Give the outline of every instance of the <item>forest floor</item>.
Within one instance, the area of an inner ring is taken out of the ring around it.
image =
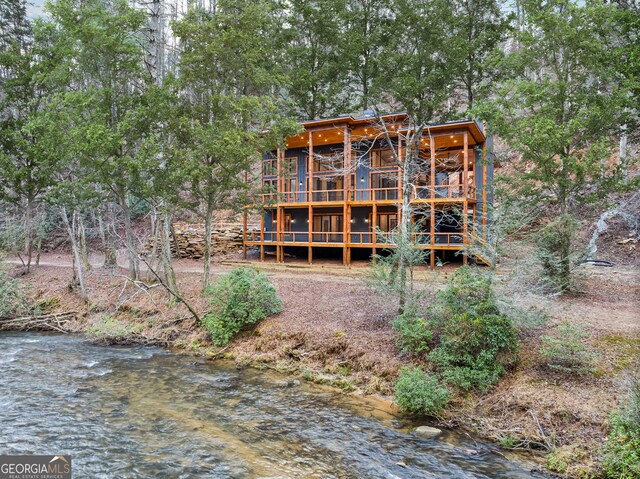
[[[110,271],[100,268],[101,258],[96,255],[92,260],[95,264],[86,277],[90,300],[84,304],[70,288],[71,260],[67,254],[44,254],[40,261],[40,267],[22,277],[29,286],[29,296],[41,305],[41,309],[54,312],[75,311],[79,314],[73,328],[91,335],[117,325],[122,331],[136,331],[137,341],[168,346],[175,350],[233,359],[241,366],[271,367],[303,379],[337,387],[345,391],[391,397],[400,366],[413,361],[397,350],[391,323],[397,306],[364,282],[366,268],[346,268],[327,262],[309,267],[300,262],[282,266],[271,263],[256,264],[270,276],[282,299],[284,310],[244,334],[223,350],[214,348],[183,305],[168,305],[166,292],[157,285],[148,290],[137,287],[127,280],[125,269]],[[597,465],[597,454],[606,433],[610,412],[617,405],[629,374],[640,357],[640,272],[635,264],[606,268],[588,267],[580,293],[559,298],[545,297],[545,309],[550,319],[545,324],[522,335],[520,362],[489,393],[459,398],[440,421],[443,426],[463,426],[506,447],[520,446],[533,448],[544,445],[555,449],[551,462],[557,471],[565,471],[566,477],[588,477]],[[539,352],[542,335],[553,333],[556,325],[563,319],[581,323],[589,334],[585,344],[598,355],[596,373],[575,377],[549,372]],[[176,268],[180,292],[196,311],[207,311],[207,305],[202,296],[202,263],[191,260],[177,260]],[[431,298],[454,269],[444,268],[435,273],[424,270],[418,274],[418,283]],[[213,266],[213,275],[222,274],[238,264],[233,257]],[[516,303],[532,301],[515,293],[510,300]]]

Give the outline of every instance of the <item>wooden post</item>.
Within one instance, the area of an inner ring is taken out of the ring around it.
[[[430,256],[430,267],[432,270],[435,269],[435,202],[432,201],[430,207],[431,205],[430,220],[430,243],[431,247]]]
[[[247,213],[246,206],[243,210],[243,259],[246,260],[247,258],[247,243],[246,245],[247,239]]]
[[[262,208],[261,216],[260,221],[260,261],[263,262],[264,260],[264,235],[265,223],[264,219],[266,212],[264,208]]]
[[[468,190],[469,166],[468,143],[468,131],[464,131],[464,150],[463,159],[464,163],[463,174],[463,194],[464,198],[468,198]]]
[[[464,207],[463,216],[463,245],[469,244],[468,231],[468,200],[465,198],[463,202],[463,209]],[[463,264],[467,264],[468,260],[468,256],[465,250],[463,253]]]
[[[351,177],[351,157],[350,153],[351,147],[349,135],[349,130],[346,124],[343,129],[343,197],[343,201],[348,202],[350,199],[350,186],[349,181]]]
[[[377,203],[373,202],[372,213],[372,221],[371,226],[372,236],[373,250],[374,260],[375,262],[375,257],[377,250],[376,251],[377,236],[376,232],[377,228]]]
[[[281,212],[281,208],[278,206],[276,209],[276,263],[280,262],[280,224]]]
[[[346,245],[347,262],[347,266],[351,267],[351,248],[348,246],[351,241],[351,222],[352,216],[351,205],[347,203],[347,215],[348,219],[347,228],[347,232],[346,236],[344,240]]]
[[[399,164],[397,170],[398,199],[399,199],[403,200],[402,187],[403,187],[402,182],[402,172]],[[401,140],[399,133],[397,138],[398,144],[397,148],[398,152],[398,157],[399,161],[403,161],[402,153]]]
[[[430,185],[431,193],[430,197],[432,201],[435,200],[436,171],[435,154],[435,144],[436,140],[434,136],[431,142],[430,147]]]
[[[312,264],[312,244],[313,238],[312,240],[313,224],[313,207],[309,203],[308,210],[308,264]]]
[[[312,131],[309,131],[309,137],[308,144],[309,148],[308,163],[307,167],[308,171],[308,201],[311,202],[313,201],[313,169],[314,165],[313,156],[313,140]]]
[[[346,201],[343,204],[343,229],[342,233],[343,237],[343,265],[347,267],[347,238],[348,228],[350,225],[350,221],[348,217],[348,213],[347,209],[348,209]]]
[[[464,133],[464,150],[463,189],[464,198],[463,203],[463,245],[469,244],[468,229],[468,191],[469,169],[468,138],[468,129]],[[466,250],[463,255],[463,264],[467,265],[468,259]]]
[[[431,197],[430,205],[431,209],[430,216],[430,244],[431,248],[430,255],[430,266],[432,270],[435,269],[435,218],[435,183],[436,171],[435,156],[436,140],[434,136],[430,143],[430,167],[431,171],[430,180]]]
[[[487,196],[486,192],[487,186],[487,161],[486,138],[486,122],[483,122],[483,133],[485,137],[482,148],[482,214],[482,235],[485,242],[487,239]]]

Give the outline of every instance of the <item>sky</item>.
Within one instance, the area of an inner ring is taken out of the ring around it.
[[[36,18],[44,15],[43,8],[44,0],[32,0],[27,3],[27,13],[29,18]]]

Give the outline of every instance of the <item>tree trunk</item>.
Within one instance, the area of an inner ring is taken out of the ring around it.
[[[77,227],[77,212],[73,211],[73,218],[70,222],[66,207],[61,207],[61,215],[71,242],[72,248],[75,278],[78,286],[81,298],[86,302],[88,298],[84,282],[81,257],[80,256],[80,247],[78,243],[76,231]]]
[[[411,228],[412,214],[411,201],[413,178],[413,174],[415,166],[415,145],[416,137],[422,136],[420,132],[415,132],[407,143],[403,162],[401,170],[402,178],[402,202],[400,224],[400,236],[399,240],[400,244],[398,259],[399,297],[399,314],[403,313],[407,304],[407,272],[408,262],[406,257],[407,249],[412,241],[411,234]]]
[[[114,268],[117,264],[117,260],[115,238],[115,220],[113,212],[113,206],[111,202],[107,202],[106,207],[106,219],[104,248],[105,252],[104,268]]]
[[[88,250],[86,238],[86,231],[82,215],[77,214],[77,226],[79,237],[80,250],[81,258],[85,270],[91,270],[91,263],[90,265]]]
[[[211,201],[207,204],[207,208],[205,218],[205,238],[204,257],[203,255],[204,263],[204,286],[205,290],[209,285],[210,281],[211,244],[212,219],[213,213],[213,205]]]
[[[125,239],[128,257],[129,259],[129,272],[132,280],[138,280],[140,276],[139,262],[136,250],[135,242],[131,219],[129,201],[124,193],[119,196],[120,206],[123,213],[123,220],[125,231]]]
[[[31,195],[28,195],[26,207],[25,212],[25,236],[24,253],[27,258],[26,269],[27,267],[27,273],[30,272],[33,250],[33,230],[34,208],[34,201]]]
[[[175,272],[173,267],[171,249],[171,228],[172,214],[166,211],[163,213],[162,226],[162,260],[166,283],[171,295],[172,302],[180,299],[176,278]]]

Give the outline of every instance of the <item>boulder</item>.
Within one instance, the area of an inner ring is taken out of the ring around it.
[[[415,433],[420,436],[424,438],[431,439],[435,438],[443,432],[440,429],[428,426],[420,426],[415,429]]]

